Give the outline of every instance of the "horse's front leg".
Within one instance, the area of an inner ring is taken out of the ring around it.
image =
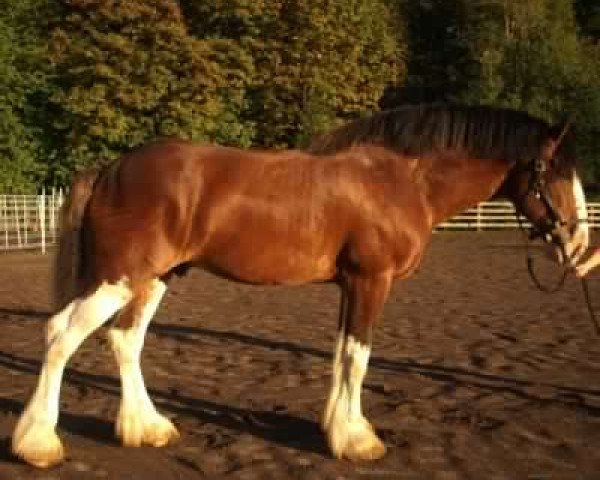
[[[353,460],[372,460],[382,457],[385,453],[385,447],[362,412],[361,405],[361,394],[362,384],[366,373],[371,348],[372,326],[379,315],[390,290],[392,275],[388,272],[383,272],[376,275],[351,277],[343,287],[342,300],[342,314],[345,318],[340,324],[340,331],[334,361],[331,391],[322,422],[332,453],[339,458],[343,457]]]

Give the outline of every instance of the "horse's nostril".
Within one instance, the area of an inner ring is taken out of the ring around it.
[[[577,223],[573,223],[569,228],[569,233],[572,238],[576,233],[577,231]]]

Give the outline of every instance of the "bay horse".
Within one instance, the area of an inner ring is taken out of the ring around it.
[[[569,129],[547,123],[522,112],[494,108],[451,105],[417,105],[382,112],[357,120],[314,141],[306,151],[249,151],[168,139],[141,146],[105,169],[76,175],[62,213],[62,233],[57,255],[55,287],[57,313],[50,318],[47,329],[47,348],[36,388],[12,435],[12,453],[34,466],[49,467],[64,459],[63,447],[55,431],[59,412],[59,393],[64,366],[85,338],[115,315],[108,336],[119,367],[122,395],[115,432],[125,446],[163,446],[179,435],[172,422],[157,411],[146,390],[139,362],[146,329],[160,302],[170,276],[195,266],[236,281],[258,284],[303,284],[309,282],[335,282],[341,289],[338,341],[335,349],[331,389],[321,424],[334,457],[368,461],[383,456],[386,448],[361,410],[361,391],[371,349],[372,330],[395,278],[406,278],[416,270],[437,224],[499,191],[508,196],[562,263],[576,263],[588,245],[585,196],[575,168],[574,137]]]

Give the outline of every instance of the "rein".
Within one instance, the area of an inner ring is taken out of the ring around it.
[[[564,286],[569,270],[565,266],[561,277],[555,285],[551,286],[546,285],[541,282],[535,272],[534,265],[534,260],[531,252],[530,241],[535,238],[540,237],[544,239],[547,243],[553,242],[561,249],[561,253],[566,264],[567,257],[564,245],[562,241],[557,241],[551,233],[567,224],[565,223],[548,194],[545,187],[546,183],[544,176],[547,170],[547,165],[541,158],[537,158],[530,163],[531,167],[531,175],[527,191],[524,196],[524,198],[531,194],[543,204],[546,210],[549,219],[543,227],[536,227],[532,225],[531,232],[528,236],[518,211],[515,212],[518,223],[525,240],[527,269],[532,281],[539,290],[548,293],[554,293],[560,290]]]
[[[563,288],[565,282],[569,272],[568,268],[564,267],[560,278],[555,285],[549,286],[541,282],[535,271],[534,264],[534,259],[531,248],[531,240],[532,236],[527,234],[527,232],[522,220],[517,212],[516,215],[519,227],[523,235],[526,253],[526,259],[527,269],[530,277],[535,286],[541,291],[545,293],[555,293]],[[561,247],[563,258],[566,258],[564,247],[561,243]]]
[[[526,252],[526,260],[528,273],[533,283],[540,291],[550,294],[555,293],[563,288],[568,274],[573,270],[564,265],[562,275],[555,285],[549,286],[541,282],[535,272],[534,265],[534,259],[531,254],[530,241],[530,237],[528,236],[520,218],[517,213],[517,218],[520,229],[523,233]],[[597,317],[592,303],[588,282],[585,278],[580,278],[584,298],[590,321],[597,335],[600,336],[600,322]],[[561,249],[563,252],[563,258],[566,258],[564,248],[561,243]]]
[[[591,323],[592,323],[597,335],[600,336],[600,324],[594,310],[591,300],[591,298],[587,281],[585,278],[581,278],[581,282],[585,300]]]
[[[532,226],[532,233],[528,235],[518,211],[515,212],[518,224],[524,238],[527,268],[529,275],[536,288],[542,292],[552,294],[563,288],[567,277],[573,268],[567,264],[567,257],[564,243],[560,240],[558,241],[551,235],[551,231],[566,224],[560,214],[547,194],[545,187],[545,181],[543,177],[547,167],[541,159],[536,159],[533,164],[531,181],[526,195],[533,193],[535,197],[543,203],[548,213],[549,220],[545,228],[541,230]],[[541,237],[548,242],[553,242],[561,251],[563,259],[563,273],[555,285],[550,286],[541,282],[535,271],[533,258],[530,247],[531,239]],[[600,324],[594,310],[586,278],[580,278],[585,301],[591,323],[597,335],[600,336]]]

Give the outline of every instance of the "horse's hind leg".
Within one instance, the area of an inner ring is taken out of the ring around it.
[[[116,423],[116,433],[125,446],[137,447],[143,444],[159,447],[165,445],[172,439],[178,436],[177,430],[169,420],[157,412],[147,392],[143,378],[140,363],[140,357],[143,346],[144,338],[148,325],[157,309],[166,289],[165,283],[155,278],[141,289],[136,289],[136,294],[130,303],[121,312],[115,323],[109,332],[109,339],[118,362],[121,379],[122,391],[121,403]]]
[[[71,316],[75,307],[80,303],[80,299],[75,299],[64,308],[49,319],[46,329],[46,344],[50,345],[56,336],[64,331],[67,327]]]
[[[76,299],[51,319],[45,359],[40,372],[36,389],[24,412],[18,422],[12,437],[12,452],[27,462],[38,467],[48,467],[61,461],[64,455],[62,445],[55,431],[59,412],[59,394],[63,371],[70,357],[87,337],[127,303],[131,297],[131,290],[122,282],[115,284],[102,283],[92,294]]]

